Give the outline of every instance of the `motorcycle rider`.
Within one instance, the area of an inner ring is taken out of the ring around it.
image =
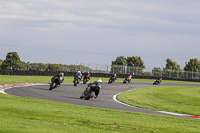
[[[128,82],[128,80],[131,81],[132,75],[128,75],[126,79]]]
[[[89,81],[90,79],[90,72],[88,72],[90,71],[86,72],[85,71],[84,76],[87,76]]]
[[[131,80],[134,74],[134,73],[131,75],[126,75],[128,76],[124,79],[129,80],[127,79]]]
[[[160,79],[156,79],[156,82],[161,83],[162,79],[163,78],[158,78]]]
[[[96,94],[92,96],[95,98],[97,98],[100,91],[102,82],[101,77],[99,80],[92,83],[90,83],[89,82],[88,87],[90,86],[92,91],[96,92],[94,93]],[[86,90],[83,92],[86,93],[87,89],[86,87]]]
[[[82,75],[81,71],[79,71],[74,75],[74,79],[75,77],[79,77],[77,78],[81,80],[82,79]]]
[[[56,83],[58,86],[59,88],[60,84],[64,81],[64,74],[65,73],[61,72],[60,73],[56,75],[51,78],[51,83],[52,83],[57,79],[58,79]]]
[[[111,77],[111,79],[116,80],[117,79],[117,75],[115,74],[114,73]]]

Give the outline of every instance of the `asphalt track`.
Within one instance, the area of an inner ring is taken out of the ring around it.
[[[113,96],[119,93],[130,90],[153,86],[152,83],[145,83],[135,82],[124,84],[120,82],[115,82],[111,84],[104,83],[102,84],[102,88],[97,99],[91,98],[93,99],[88,100],[80,99],[81,94],[85,89],[87,85],[85,84],[80,83],[77,87],[73,86],[73,84],[63,84],[58,88],[55,89],[51,91],[49,89],[49,85],[38,85],[22,87],[13,87],[15,88],[5,90],[6,93],[10,95],[25,97],[29,97],[33,98],[49,100],[68,103],[85,106],[95,107],[108,109],[121,110],[136,112],[148,113],[152,114],[163,115],[180,117],[184,117],[186,116],[181,116],[179,115],[166,113],[155,111],[140,108],[131,106],[128,106],[115,101],[113,98]],[[162,83],[158,86],[200,86],[200,85],[196,84],[182,84]]]

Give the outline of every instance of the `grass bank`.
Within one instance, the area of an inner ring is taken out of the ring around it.
[[[153,87],[150,87],[138,89],[123,93],[117,96],[118,100],[131,105],[148,109],[160,111],[165,111],[177,113],[194,115],[199,116],[200,114],[200,87],[194,87],[174,86],[157,86]]]
[[[66,103],[56,102],[44,100],[40,100],[31,98],[25,98],[13,96],[2,94],[0,94],[0,102],[1,100],[0,109],[0,126],[1,124],[0,132],[8,133],[12,132],[19,133],[32,133],[30,132],[39,133],[43,132],[64,133],[68,132],[72,133],[83,132],[81,133],[96,132],[124,132],[128,133],[135,132],[160,132],[199,132],[200,129],[199,124],[199,120],[193,119],[180,118],[163,116],[149,114],[137,113],[125,111],[120,111],[104,109],[88,107],[74,105]]]
[[[199,120],[195,119],[185,118],[181,118],[148,114],[131,112],[127,111],[121,111],[105,109],[88,107],[83,106],[79,106],[66,103],[35,99],[33,98],[26,98],[1,94],[0,95],[0,126],[1,124],[0,132],[7,133],[13,132],[18,133],[39,133],[43,132],[58,133],[75,133],[79,132],[84,133],[93,132],[97,133],[101,132],[110,133],[124,132],[128,133],[147,132],[147,133],[152,132],[164,133],[175,132],[179,133],[198,132],[200,131]],[[34,83],[47,83],[51,77],[41,76],[4,76],[0,75],[0,84]],[[65,83],[71,83],[74,77],[65,77]]]

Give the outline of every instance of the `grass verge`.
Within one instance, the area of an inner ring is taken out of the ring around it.
[[[116,98],[121,101],[128,104],[135,106],[153,110],[161,111],[165,111],[177,113],[194,115],[199,116],[200,116],[200,87],[193,87],[173,86],[156,86],[154,87],[150,87],[138,89],[127,92],[122,93]]]
[[[66,103],[56,102],[44,100],[35,99],[31,98],[25,98],[13,96],[2,94],[0,94],[0,99],[1,103],[0,108],[0,126],[1,124],[0,132],[8,133],[12,132],[19,133],[32,133],[30,132],[38,133],[45,132],[62,133],[66,132],[75,133],[80,132],[84,133],[93,132],[124,132],[128,133],[135,132],[173,132],[199,132],[200,129],[199,124],[199,120],[193,119],[180,118],[163,116],[148,114],[139,113],[124,111],[120,111],[104,109],[88,107],[74,105]]]
[[[195,119],[185,118],[181,118],[164,116],[149,114],[138,113],[126,111],[121,111],[89,107],[73,105],[71,104],[30,98],[26,98],[1,94],[0,95],[0,126],[1,124],[0,132],[8,133],[12,132],[19,133],[39,133],[43,132],[58,133],[65,133],[69,132],[72,133],[83,132],[81,133],[96,132],[114,133],[121,132],[131,133],[134,132],[157,132],[162,133],[175,132],[179,133],[198,132],[200,131],[199,120]],[[48,82],[51,77],[33,76],[4,76],[0,75],[0,84],[34,83],[44,83]],[[66,77],[64,82],[72,82],[73,78],[71,77]]]

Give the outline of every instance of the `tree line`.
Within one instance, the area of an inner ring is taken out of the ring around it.
[[[196,58],[191,59],[187,62],[186,63],[185,67],[182,69],[181,69],[180,65],[176,62],[169,58],[166,59],[166,64],[164,68],[162,69],[164,70],[182,70],[187,71],[198,72],[200,71],[200,61]],[[117,57],[115,61],[112,61],[112,65],[124,65],[136,67],[142,68],[146,68],[144,64],[144,62],[141,58],[140,56],[136,56],[128,57],[120,56],[118,57]],[[161,69],[160,67],[155,67],[152,69]]]
[[[96,71],[83,65],[81,66],[80,64],[79,66],[75,65],[55,64],[35,63],[25,62],[20,60],[20,57],[19,57],[17,52],[9,52],[8,54],[7,52],[6,59],[4,60],[0,60],[0,69],[3,70],[30,70],[49,71],[76,71],[80,70],[80,67],[82,70],[93,71],[93,72]],[[152,73],[155,72],[170,70],[184,71],[199,72],[200,70],[200,61],[196,58],[190,59],[185,65],[183,69],[181,69],[180,65],[176,64],[178,63],[169,58],[167,58],[165,67],[161,69],[160,67],[154,67],[152,71]],[[144,62],[140,56],[136,56],[128,57],[120,56],[115,58],[117,59],[111,63],[113,66],[115,65],[128,66],[133,67],[137,67],[143,69],[147,68],[146,67],[144,63]],[[111,68],[112,70],[113,68],[113,67]]]
[[[33,63],[21,61],[19,56],[17,52],[9,52],[8,54],[7,52],[6,59],[4,60],[0,60],[0,70],[29,70],[46,71],[57,71],[70,72],[74,72],[80,70],[80,68],[84,71],[88,71],[92,72],[95,71],[86,66],[82,65],[72,65],[58,64],[40,63]]]

